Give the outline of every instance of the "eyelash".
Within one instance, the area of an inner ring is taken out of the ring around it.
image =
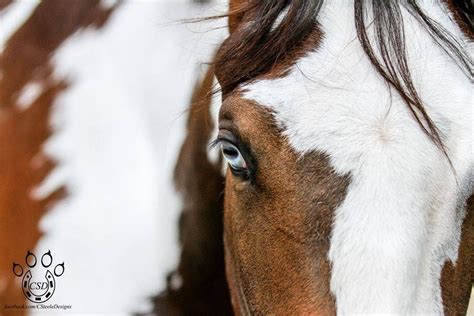
[[[209,148],[212,149],[218,146],[225,139],[219,138],[219,137],[215,139],[209,143]],[[227,141],[226,139],[225,141]]]

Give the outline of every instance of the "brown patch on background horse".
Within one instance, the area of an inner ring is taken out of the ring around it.
[[[2,10],[12,3],[12,0],[0,0],[0,10]]]
[[[45,0],[40,3],[30,17],[8,40],[0,57],[0,66],[3,73],[0,83],[0,241],[0,307],[2,311],[5,304],[22,305],[25,301],[20,285],[12,274],[12,260],[18,263],[24,262],[26,250],[33,250],[42,234],[37,224],[48,209],[65,194],[64,189],[60,189],[40,201],[32,197],[31,191],[41,183],[55,164],[42,154],[42,146],[50,135],[49,119],[52,105],[59,94],[67,88],[67,82],[52,76],[53,70],[50,60],[56,49],[73,33],[83,27],[90,26],[100,27],[107,19],[114,8],[106,10],[101,7],[98,0],[65,1],[61,0]],[[41,85],[42,89],[37,98],[25,109],[20,109],[17,101],[24,87],[33,82]],[[0,4],[6,6],[10,3],[3,0]],[[24,311],[14,310],[16,314]]]
[[[179,223],[179,238],[182,249],[178,268],[168,276],[167,290],[154,299],[154,312],[159,315],[225,315],[232,314],[228,286],[225,278],[223,244],[222,206],[223,200],[224,180],[220,172],[220,164],[215,164],[209,161],[207,154],[213,124],[210,113],[214,73],[210,68],[203,80],[197,84],[194,90],[188,115],[187,132],[185,140],[182,146],[176,166],[174,176],[176,187],[184,203]]]

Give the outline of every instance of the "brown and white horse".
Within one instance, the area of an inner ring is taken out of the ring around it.
[[[51,133],[49,119],[54,101],[68,86],[68,82],[53,77],[54,68],[50,59],[59,46],[78,30],[90,26],[99,28],[106,22],[114,8],[104,9],[97,0],[75,1],[71,3],[60,0],[50,0],[36,4],[32,2],[33,10],[28,18],[2,45],[0,58],[0,220],[0,302],[2,313],[7,313],[3,306],[16,304],[21,306],[25,301],[20,284],[12,273],[12,261],[22,262],[27,249],[33,250],[43,233],[38,227],[38,223],[52,205],[66,195],[63,187],[40,199],[32,198],[31,191],[43,181],[51,171],[55,164],[51,159],[42,153],[42,146]],[[26,102],[22,98],[23,93],[35,86],[40,88],[35,98]],[[0,13],[15,5],[14,1],[5,0],[0,2]],[[17,310],[15,314],[25,314],[25,310]],[[50,23],[53,15],[55,23]]]
[[[189,117],[187,138],[182,148],[175,175],[178,188],[184,195],[184,210],[180,224],[183,247],[180,266],[170,278],[168,291],[156,300],[156,311],[229,313],[227,287],[230,292],[234,312],[238,314],[341,314],[354,313],[441,314],[458,315],[466,312],[472,284],[474,262],[473,183],[473,114],[472,73],[473,7],[469,1],[323,1],[309,0],[239,1],[230,2],[229,36],[220,48],[207,76],[196,90]],[[222,149],[223,159],[214,161],[205,153],[214,128],[218,129],[215,144]],[[214,70],[222,91],[222,104],[213,104],[211,94]],[[215,107],[219,108],[218,122],[211,122]],[[173,285],[176,276],[183,278],[179,288]],[[226,164],[225,175],[221,174],[221,163]]]

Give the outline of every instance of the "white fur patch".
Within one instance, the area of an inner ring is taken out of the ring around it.
[[[209,109],[213,126],[213,129],[210,138],[210,142],[216,139],[218,135],[219,129],[219,124],[218,120],[219,116],[219,112],[222,102],[222,95],[219,83],[218,84],[217,78],[214,77],[213,82],[213,90],[216,86],[217,91],[212,97],[211,104]],[[215,146],[211,148],[208,148],[207,155],[208,159],[212,164],[216,165],[220,163],[220,167],[221,175],[225,177],[227,169],[227,164],[224,159],[221,158],[221,152],[219,146]]]
[[[0,14],[0,52],[3,51],[4,47],[11,36],[27,21],[34,11],[40,2],[40,0],[19,0],[14,2],[5,8]]]
[[[219,129],[218,126],[218,117],[221,104],[221,94],[220,90],[212,95],[211,104],[209,109],[212,122],[213,128],[210,138],[210,142],[211,141],[217,138]],[[214,164],[218,163],[220,156],[220,151],[217,145],[216,147],[209,148],[207,152],[208,160]],[[214,76],[213,83],[213,88],[218,84],[217,80]]]
[[[202,16],[214,8],[214,4],[196,5],[189,1],[123,1],[100,30],[89,28],[83,29],[70,36],[55,52],[51,62],[56,80],[67,80],[69,86],[55,100],[50,121],[52,134],[38,155],[31,162],[32,168],[42,164],[45,155],[57,164],[42,184],[31,193],[33,198],[42,199],[63,185],[67,191],[67,196],[54,206],[41,220],[39,228],[44,233],[36,247],[36,254],[50,250],[66,262],[66,272],[61,281],[61,290],[54,293],[53,304],[64,302],[73,306],[73,313],[81,315],[100,314],[121,315],[136,313],[152,314],[152,297],[166,288],[166,277],[177,265],[179,258],[177,225],[182,203],[172,184],[173,172],[179,150],[185,135],[186,109],[195,77],[193,71],[195,65],[210,60],[215,46],[225,35],[222,30],[202,33],[203,28],[216,29],[216,24],[185,25],[178,23],[173,27],[158,26],[160,22],[179,21],[185,18]],[[40,309],[27,312],[34,315],[42,313]],[[179,278],[173,280],[174,287],[180,284]],[[126,37],[127,47],[122,46]]]
[[[101,7],[105,9],[109,9],[117,5],[118,5],[119,1],[117,0],[102,0],[100,3]]]
[[[17,100],[17,105],[19,109],[24,110],[28,109],[37,99],[40,96],[44,89],[42,84],[38,82],[30,82],[24,86]]]
[[[459,179],[459,188],[445,157],[422,132],[398,94],[392,91],[392,99],[386,85],[370,63],[357,39],[354,23],[353,3],[349,1],[327,1],[320,15],[320,24],[324,33],[324,39],[317,50],[300,59],[290,73],[284,78],[257,81],[244,87],[246,98],[256,101],[272,110],[278,123],[284,128],[284,135],[295,150],[302,154],[315,151],[327,153],[333,168],[340,174],[350,174],[351,182],[345,200],[335,211],[329,258],[332,264],[331,289],[336,298],[337,314],[360,313],[443,314],[440,284],[440,275],[443,263],[447,260],[456,261],[460,235],[460,226],[464,215],[459,206],[472,191],[473,147],[473,106],[472,83],[445,53],[435,44],[428,34],[411,15],[403,11],[409,63],[415,85],[428,108],[428,113],[446,136],[444,141]],[[454,34],[472,50],[458,28],[435,2],[426,1],[420,3],[427,14]]]

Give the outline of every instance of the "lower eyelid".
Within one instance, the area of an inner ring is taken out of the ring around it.
[[[249,178],[249,174],[247,170],[245,169],[237,169],[230,167],[231,172],[234,176],[242,178],[246,180]]]

